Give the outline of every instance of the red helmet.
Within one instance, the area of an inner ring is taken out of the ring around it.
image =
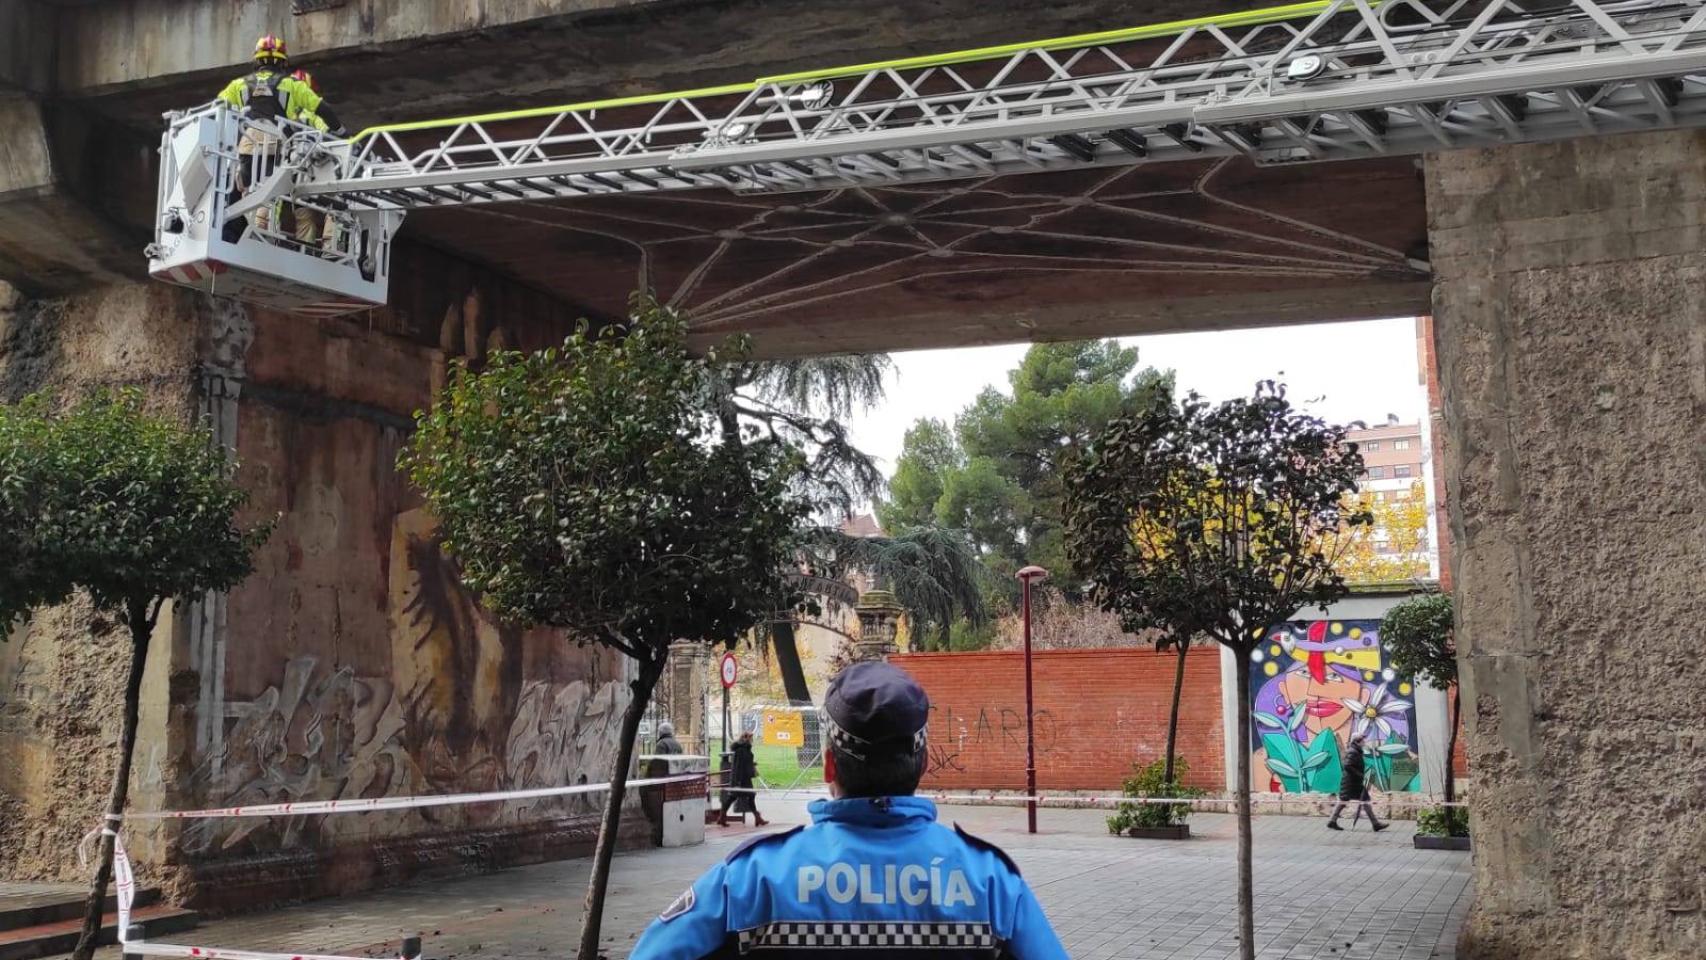
[[[288,52],[286,44],[282,38],[270,33],[260,37],[255,43],[254,58],[258,63],[267,64],[281,64],[288,61]]]
[[[315,93],[319,92],[317,84],[312,74],[306,70],[302,69],[297,69],[291,74],[292,78],[305,84]]]

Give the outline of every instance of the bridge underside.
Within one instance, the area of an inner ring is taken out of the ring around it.
[[[0,43],[0,117],[17,118],[0,153],[0,275],[38,299],[0,306],[0,398],[38,387],[138,383],[212,420],[241,457],[257,511],[284,517],[252,579],[229,596],[178,610],[149,668],[142,756],[166,758],[139,790],[155,806],[202,806],[320,791],[445,792],[568,781],[602,768],[622,684],[613,664],[572,652],[560,636],[516,632],[487,618],[456,583],[414,495],[392,468],[397,448],[451,360],[559,338],[577,316],[612,317],[641,285],[696,315],[702,339],[752,331],[768,355],[933,346],[1407,314],[1431,308],[1437,318],[1468,741],[1475,778],[1476,904],[1463,956],[1696,958],[1706,935],[1706,814],[1693,625],[1706,617],[1699,558],[1706,555],[1706,303],[1706,141],[1684,133],[1428,156],[1426,188],[1410,160],[1258,170],[1222,162],[790,196],[670,195],[420,213],[411,219],[388,309],[318,323],[201,300],[160,286],[90,286],[140,275],[153,181],[148,162],[157,110],[206,99],[258,33],[290,22],[296,47],[357,124],[474,108],[750,79],[753,74],[1234,9],[1243,3],[1117,2],[542,0],[511,4],[369,0],[291,21],[288,0],[165,0],[71,6],[0,0],[61,18],[59,55],[44,66],[16,59],[55,45]],[[384,864],[430,862],[498,837],[550,852],[583,847],[590,812],[563,808],[541,842],[516,821],[390,822],[345,834],[224,832],[157,837],[142,855],[160,863],[173,850],[207,898],[293,896],[399,880]],[[86,610],[46,615],[0,652],[0,682],[21,694],[0,721],[0,790],[31,801],[0,825],[0,850],[68,850],[94,815],[102,776],[87,762],[113,734],[58,719],[85,716],[92,701],[50,675],[89,634]],[[353,752],[269,736],[312,725],[360,732]],[[567,718],[577,733],[560,738],[544,717]]]
[[[1427,312],[1429,282],[1421,172],[1413,159],[1262,169],[1235,158],[1195,162],[798,194],[659,194],[425,211],[411,216],[406,233],[505,273],[601,317],[620,312],[634,289],[646,288],[689,313],[703,341],[748,332],[763,355],[889,350],[1331,319],[1356,319]]]

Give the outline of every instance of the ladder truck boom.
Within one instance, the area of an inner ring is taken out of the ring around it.
[[[275,132],[285,147],[244,198],[231,201],[235,144],[249,120],[216,106],[174,117],[162,149],[161,224],[204,228],[157,233],[155,276],[303,312],[335,312],[383,302],[388,245],[406,212],[420,208],[713,188],[745,193],[817,191],[1241,155],[1260,166],[1356,159],[1706,125],[1706,0],[1322,0],[1220,16],[1020,44],[789,74],[721,87],[370,128],[345,141],[303,130]],[[251,229],[213,255],[196,247],[213,221],[235,222],[264,202],[303,208],[346,230],[346,246],[330,251],[293,248],[277,231]],[[225,273],[206,269],[210,260],[241,271],[241,293]],[[185,257],[202,266],[184,279]]]

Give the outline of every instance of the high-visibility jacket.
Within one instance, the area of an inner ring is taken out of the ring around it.
[[[778,960],[877,955],[894,960],[1066,960],[1066,954],[1035,897],[1011,860],[993,844],[936,823],[936,807],[927,799],[908,796],[821,801],[811,804],[812,826],[762,837],[740,848],[698,880],[655,920],[634,947],[629,960],[696,960],[753,956]]]
[[[321,116],[322,98],[307,84],[279,70],[263,68],[232,81],[219,93],[219,98],[239,108],[248,108],[252,117],[268,120],[282,118],[311,126],[324,132],[330,127]]]

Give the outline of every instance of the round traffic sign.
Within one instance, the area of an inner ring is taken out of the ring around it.
[[[724,688],[731,688],[735,685],[737,677],[737,662],[734,653],[726,653],[722,656],[720,665],[721,681]]]

